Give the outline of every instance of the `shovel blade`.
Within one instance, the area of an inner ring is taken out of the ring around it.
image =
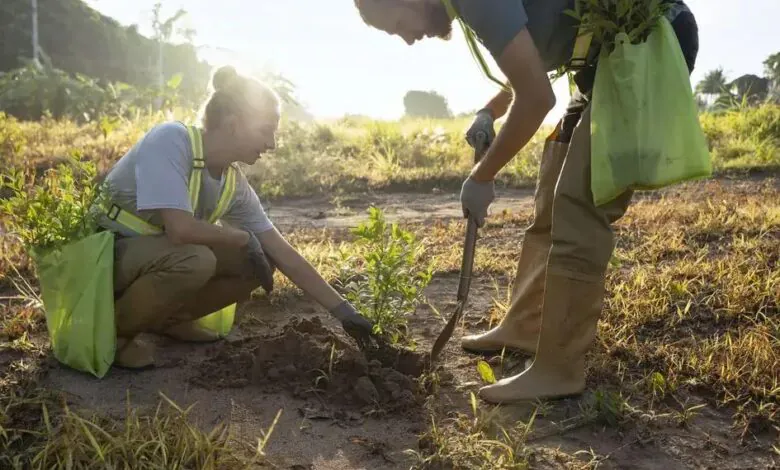
[[[430,359],[431,364],[433,364],[438,356],[441,352],[451,336],[458,321],[465,307],[465,302],[460,300],[459,300],[453,313],[448,322],[437,338],[432,348]]]

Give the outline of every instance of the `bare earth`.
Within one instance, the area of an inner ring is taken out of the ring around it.
[[[403,451],[418,448],[417,436],[428,427],[422,401],[402,376],[361,361],[337,324],[318,306],[305,298],[279,306],[271,305],[262,294],[257,299],[241,307],[238,325],[226,340],[211,344],[183,344],[155,337],[159,366],[154,370],[135,372],[114,368],[101,381],[48,361],[50,368],[43,385],[66,392],[78,404],[102,410],[120,419],[125,414],[127,393],[134,406],[157,404],[160,391],[183,406],[196,403],[192,412],[205,429],[227,420],[241,438],[254,443],[270,425],[278,410],[284,410],[266,449],[276,469],[409,469],[412,459]],[[533,468],[571,468],[556,456],[556,448],[568,454],[591,449],[600,456],[608,456],[599,468],[673,469],[682,468],[778,468],[769,454],[751,447],[740,447],[724,426],[728,412],[708,408],[686,428],[668,428],[647,436],[635,429],[624,430],[588,424],[559,433],[554,426],[579,411],[577,398],[553,404],[546,416],[538,417],[528,444],[541,449],[532,462]],[[390,220],[414,220],[461,217],[457,194],[389,194],[363,196],[335,203],[323,197],[277,203],[268,207],[271,218],[283,231],[298,226],[352,226],[364,218],[369,203],[381,206]],[[459,349],[459,338],[466,333],[482,330],[487,326],[478,320],[491,308],[495,287],[476,278],[472,285],[463,328],[457,328],[441,359],[450,376],[435,399],[455,410],[468,410],[468,391],[476,391],[481,383],[476,368],[477,358]],[[428,351],[445,320],[434,315],[429,307],[420,308],[409,325],[421,351]],[[447,317],[454,303],[458,275],[438,276],[427,289],[430,302]],[[533,191],[502,191],[491,211],[528,209],[532,204]],[[335,343],[339,352],[332,373],[333,381],[318,388],[314,369],[327,368],[330,349]],[[501,412],[527,421],[530,406],[505,407]],[[291,359],[275,362],[274,355],[279,348],[294,348]],[[376,388],[359,389],[367,380]],[[288,338],[304,338],[298,343],[286,342]]]

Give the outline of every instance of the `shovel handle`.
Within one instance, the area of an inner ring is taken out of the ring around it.
[[[488,147],[488,137],[486,132],[482,131],[478,131],[476,135],[475,142],[475,147],[474,164],[478,163],[484,155]]]
[[[457,298],[459,301],[466,302],[470,285],[477,234],[477,225],[476,221],[473,217],[469,216],[467,222],[461,269],[461,274]],[[483,131],[479,131],[476,136],[475,141],[475,151],[474,158],[475,164],[479,162],[488,148],[487,133]]]

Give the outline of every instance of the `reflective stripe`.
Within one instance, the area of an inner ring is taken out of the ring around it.
[[[190,139],[193,156],[192,170],[190,175],[188,191],[189,192],[190,204],[194,213],[199,205],[199,198],[202,179],[202,171],[205,167],[205,161],[203,157],[202,146],[202,137],[198,129],[193,126],[187,126],[187,128]]]
[[[104,207],[107,217],[128,229],[140,235],[154,235],[162,233],[162,230],[158,227],[121,208],[117,205],[109,202]]]
[[[590,47],[593,35],[593,32],[585,33],[582,32],[582,28],[581,26],[575,41],[574,48],[569,65],[572,68],[580,68],[587,65],[587,57]]]
[[[193,213],[196,213],[199,203],[200,188],[202,181],[202,172],[205,167],[205,161],[203,157],[202,136],[198,128],[191,126],[187,126],[188,135],[190,139],[193,157],[193,163],[188,186],[189,197]],[[127,229],[139,235],[155,235],[163,233],[162,228],[150,223],[131,212],[121,208],[116,203],[108,202],[104,207],[105,213],[108,218],[118,223]],[[215,209],[208,219],[210,223],[215,223],[226,213],[235,194],[237,182],[237,168],[231,163],[225,173],[225,181]]]
[[[209,218],[209,223],[214,223],[222,217],[228,209],[229,205],[232,200],[235,193],[237,179],[236,172],[236,168],[232,165],[230,165],[227,170],[224,187],[223,189],[217,205],[214,211]]]

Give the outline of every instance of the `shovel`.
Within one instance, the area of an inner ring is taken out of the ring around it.
[[[457,294],[457,301],[455,309],[446,325],[437,338],[433,346],[430,357],[430,364],[433,364],[453,333],[455,326],[461,317],[466,305],[470,286],[477,232],[477,224],[475,218],[469,215],[467,224],[459,282]],[[475,149],[475,164],[479,162],[487,148],[487,135],[483,132],[477,133]]]

